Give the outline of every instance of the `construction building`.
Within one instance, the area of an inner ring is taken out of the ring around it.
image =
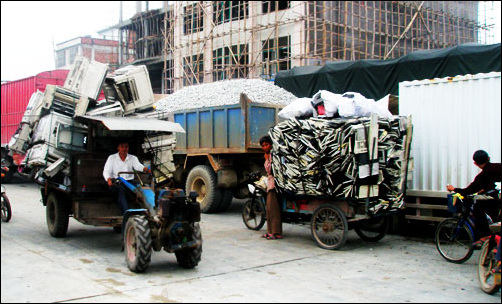
[[[92,38],[88,35],[83,37],[79,37],[57,44],[55,53],[56,67],[58,69],[70,69],[74,62],[77,55],[82,56],[90,60],[108,64],[110,72],[116,70],[119,66],[119,56],[118,58],[119,42],[116,40]]]
[[[237,78],[258,78],[273,80],[276,73],[296,66],[319,65],[334,61],[368,59],[388,59],[397,58],[417,50],[443,48],[466,43],[478,43],[483,33],[490,29],[491,24],[479,18],[481,1],[271,1],[165,1],[162,8],[139,12],[130,19],[122,22],[117,26],[120,46],[119,53],[119,64],[144,64],[148,67],[154,93],[169,94],[185,86]]]

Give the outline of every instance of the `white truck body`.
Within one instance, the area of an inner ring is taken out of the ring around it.
[[[467,75],[437,79],[403,82],[399,83],[399,115],[412,115],[414,127],[411,154],[413,165],[407,186],[406,195],[422,198],[428,197],[445,198],[447,193],[446,185],[451,184],[457,187],[466,187],[481,170],[474,165],[472,158],[473,153],[479,149],[487,151],[490,156],[492,162],[501,162],[501,72],[493,72],[485,74]]]

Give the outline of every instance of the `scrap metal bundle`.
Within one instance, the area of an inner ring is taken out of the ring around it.
[[[411,118],[395,116],[389,118],[379,118],[375,115],[370,118],[314,118],[302,119],[292,118],[273,127],[269,133],[273,142],[273,159],[272,166],[277,186],[284,191],[299,195],[308,195],[354,199],[363,202],[370,202],[369,211],[375,214],[379,209],[398,208],[402,207],[402,190],[406,174],[407,143],[407,127],[411,127]]]

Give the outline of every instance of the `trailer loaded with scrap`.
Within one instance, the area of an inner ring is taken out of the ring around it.
[[[278,124],[269,131],[273,144],[273,157],[272,168],[278,190],[282,199],[282,214],[283,222],[310,222],[313,237],[320,247],[328,249],[338,249],[345,243],[348,229],[354,229],[361,238],[371,241],[378,241],[385,235],[387,228],[387,215],[391,214],[403,207],[410,144],[412,133],[411,117],[396,116],[380,117],[374,114],[369,117],[335,118],[292,118]]]

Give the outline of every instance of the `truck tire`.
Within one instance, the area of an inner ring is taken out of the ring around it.
[[[225,212],[229,207],[230,206],[233,199],[233,194],[232,190],[228,189],[220,189],[218,190],[222,192],[222,199],[217,211],[220,212]]]
[[[132,215],[127,221],[124,233],[124,245],[125,257],[128,267],[132,272],[139,273],[144,272],[149,265],[151,260],[152,246],[152,239],[151,230],[147,218],[141,215]]]
[[[60,238],[65,237],[68,229],[69,219],[69,209],[67,204],[61,196],[58,196],[53,192],[49,194],[47,199],[46,210],[46,219],[49,232],[52,237]]]
[[[196,200],[201,204],[201,212],[206,213],[212,213],[218,211],[220,203],[221,203],[223,194],[221,190],[216,187],[217,183],[216,175],[211,167],[206,165],[197,165],[189,173],[186,182],[186,193],[190,193],[192,191],[196,191],[199,195]]]
[[[201,231],[199,223],[193,223],[192,232],[192,241],[199,241],[199,245],[195,248],[190,249],[190,248],[180,250],[175,252],[176,259],[179,265],[184,268],[193,268],[198,265],[201,259],[202,249],[202,240]]]

